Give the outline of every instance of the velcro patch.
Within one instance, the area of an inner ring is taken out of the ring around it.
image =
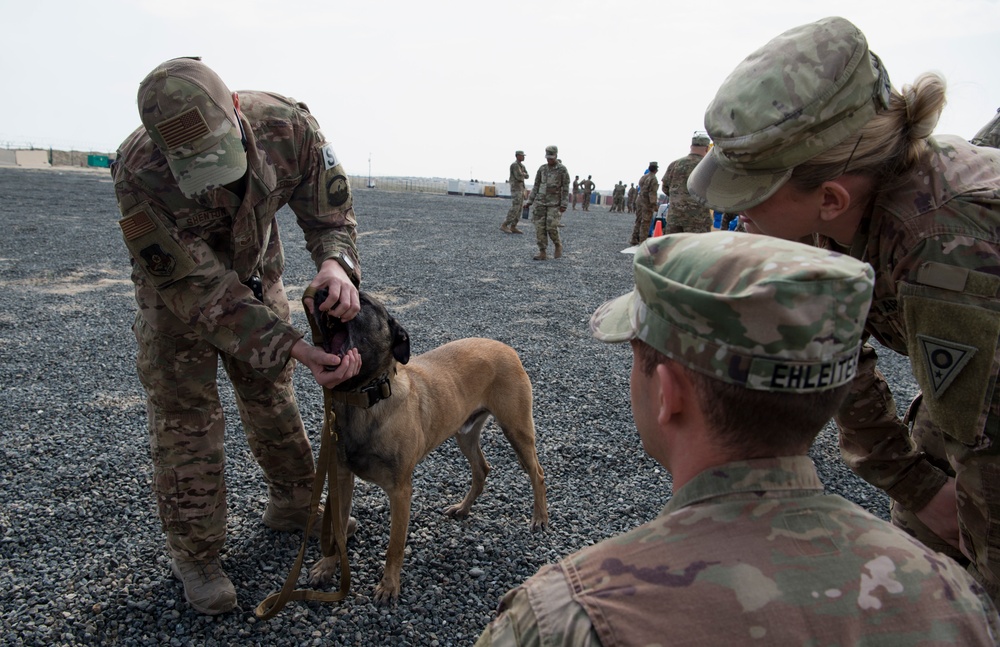
[[[199,108],[196,106],[176,116],[158,123],[155,127],[168,150],[172,150],[180,146],[196,140],[209,134],[210,130]]]
[[[321,148],[322,155],[324,163],[325,170],[329,170],[340,164],[339,160],[334,151],[331,143],[325,143]]]
[[[972,358],[978,349],[964,344],[934,338],[918,333],[916,336],[920,343],[925,369],[930,378],[935,398],[940,398],[946,390]]]
[[[131,241],[136,239],[155,230],[156,225],[148,213],[144,210],[139,210],[119,220],[119,224],[121,228],[126,241]]]
[[[158,289],[187,276],[196,266],[191,256],[170,233],[163,225],[157,215],[147,202],[143,202],[119,221],[125,242],[134,260],[144,270],[152,285]]]

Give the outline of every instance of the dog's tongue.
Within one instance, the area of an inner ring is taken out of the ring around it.
[[[348,336],[346,329],[338,329],[327,342],[327,351],[332,354],[342,358],[348,350],[347,346]]]

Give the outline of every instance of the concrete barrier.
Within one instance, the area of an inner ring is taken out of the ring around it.
[[[0,149],[0,166],[17,166],[15,151],[6,149]]]
[[[50,167],[48,150],[17,150],[15,153],[16,165],[24,167]]]

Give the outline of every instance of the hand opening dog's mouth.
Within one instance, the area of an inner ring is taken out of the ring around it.
[[[328,297],[328,290],[324,288],[317,291],[313,300],[313,315],[322,336],[321,346],[327,353],[335,355],[342,359],[353,346],[351,342],[348,326],[338,318],[320,310],[320,306]]]

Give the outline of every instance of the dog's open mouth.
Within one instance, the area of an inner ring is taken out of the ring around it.
[[[345,354],[349,349],[349,337],[347,326],[337,318],[324,314],[321,321],[324,336],[323,343],[324,350],[328,353],[343,358]]]
[[[342,358],[351,349],[350,337],[348,326],[338,318],[320,310],[319,306],[325,301],[329,293],[325,288],[317,291],[313,301],[313,316],[319,327],[322,337],[321,345],[326,352]]]

